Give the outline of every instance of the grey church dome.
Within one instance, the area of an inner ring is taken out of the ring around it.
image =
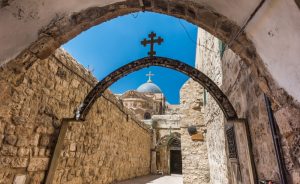
[[[155,84],[152,82],[151,77],[155,75],[151,73],[151,71],[147,74],[145,75],[148,76],[148,81],[145,83],[141,85],[137,88],[137,92],[146,93],[162,93],[161,89]]]
[[[141,85],[137,88],[137,91],[143,93],[162,93],[161,89],[155,84],[151,81],[149,81]]]

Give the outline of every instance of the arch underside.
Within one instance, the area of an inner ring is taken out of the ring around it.
[[[96,85],[88,94],[81,105],[76,114],[76,119],[84,120],[89,111],[98,98],[103,94],[105,90],[115,82],[125,76],[133,72],[147,67],[154,66],[159,66],[168,68],[173,69],[180,72],[185,74],[203,86],[211,95],[216,101],[219,106],[222,110],[227,120],[237,119],[237,115],[232,105],[226,96],[216,84],[208,77],[200,71],[193,67],[180,61],[168,58],[162,57],[145,57],[132,62],[127,64],[123,66],[111,73],[109,75],[99,82]]]
[[[29,68],[37,59],[44,59],[51,55],[62,44],[70,40],[82,32],[94,26],[117,17],[142,10],[160,13],[184,19],[204,29],[220,39],[225,43],[228,43],[240,29],[240,27],[225,17],[210,8],[190,0],[184,1],[184,2],[172,0],[144,0],[143,6],[136,0],[128,0],[126,1],[113,3],[102,7],[92,6],[91,7],[68,15],[64,15],[58,18],[54,18],[48,25],[43,27],[39,32],[38,39],[29,46],[29,49],[24,51],[15,59],[11,63],[12,67],[17,69],[17,70]],[[245,33],[243,31],[236,39],[232,41],[229,47],[243,59],[247,64],[251,64],[255,70],[254,75],[266,78],[269,81],[270,87],[273,87],[273,79],[269,74],[257,53],[253,43],[247,38]]]
[[[31,45],[30,48],[31,52],[35,54],[38,58],[43,59],[47,58],[51,53],[61,45],[70,40],[82,32],[94,26],[117,17],[136,12],[145,11],[160,13],[184,19],[204,29],[220,39],[225,43],[228,43],[241,28],[233,22],[209,8],[189,0],[183,2],[179,1],[159,0],[143,0],[143,6],[136,0],[126,0],[128,1],[114,3],[103,7],[91,7],[85,10],[71,14],[72,15],[59,18],[55,18],[49,25],[41,29],[38,40]],[[231,43],[230,48],[238,53],[243,59],[252,59],[250,60],[259,59],[252,43],[247,39],[246,34],[242,33]]]
[[[177,132],[172,132],[174,133],[171,133],[160,138],[157,143],[156,148],[157,149],[167,146],[170,146],[181,147],[181,134]]]

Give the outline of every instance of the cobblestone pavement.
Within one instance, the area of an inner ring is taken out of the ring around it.
[[[158,175],[152,175],[140,177],[134,179],[121,182],[117,183],[118,184],[183,184],[183,180],[182,175],[179,175],[173,174],[171,175],[164,176]]]

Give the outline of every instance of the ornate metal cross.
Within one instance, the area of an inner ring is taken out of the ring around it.
[[[149,40],[148,41],[145,37],[145,39],[141,41],[141,44],[145,46],[144,47],[148,44],[150,44],[150,51],[148,53],[149,56],[152,57],[157,54],[156,53],[154,50],[154,45],[156,42],[159,46],[164,40],[159,36],[157,39],[153,39],[157,36],[156,35],[154,32],[152,32],[147,36],[151,39]]]
[[[145,75],[148,76],[148,82],[149,82],[153,81],[151,79],[151,77],[155,75],[151,73],[151,72],[150,70],[148,74]]]

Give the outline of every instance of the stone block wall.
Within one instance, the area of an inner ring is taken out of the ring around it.
[[[199,84],[191,79],[189,79],[182,87],[180,91],[180,113],[182,114],[181,123],[181,142],[183,174],[183,178],[184,184],[210,184],[210,176],[208,160],[207,144],[206,131],[207,131],[206,126],[204,122],[203,109],[203,87]],[[204,141],[192,141],[191,137],[187,131],[187,127],[191,125],[196,126],[198,133],[201,133],[204,137]]]
[[[74,118],[74,112],[96,81],[93,76],[66,53],[62,50],[58,50],[46,60],[40,60],[25,53],[23,58],[13,61],[0,68],[0,102],[0,183],[40,183],[44,181],[57,138],[62,118]],[[150,156],[151,134],[148,129],[131,115],[119,104],[111,94],[107,91],[104,98],[99,99],[84,123],[73,122],[69,128],[65,142],[60,164],[56,177],[56,183],[76,183],[77,176],[82,176],[83,182],[100,183],[108,183],[115,180],[125,179],[150,173]],[[115,170],[116,166],[123,169]],[[91,169],[97,165],[97,169]]]
[[[218,183],[226,184],[231,183],[229,175],[228,166],[228,161],[226,151],[225,128],[224,121],[224,117],[223,113],[213,98],[209,94],[206,90],[203,94],[204,100],[204,121],[206,125],[207,131],[206,137],[207,141],[208,156],[210,172],[210,180],[211,184],[220,184]],[[219,40],[215,37],[209,33],[198,27],[198,44],[196,52],[196,67],[210,78],[220,87],[222,83],[222,71],[220,58],[219,45]]]
[[[151,143],[150,130],[137,122],[126,114],[113,103],[104,99],[100,99],[94,106],[84,122],[72,122],[67,132],[64,144],[64,148],[61,154],[58,169],[54,178],[55,183],[95,183],[104,184],[149,174],[150,168],[150,147]]]
[[[285,165],[287,170],[288,183],[299,183],[300,177],[299,151],[300,117],[300,108],[299,104],[286,94],[284,90],[278,87],[274,82],[260,76],[255,64],[244,61],[232,51],[227,48],[223,54],[219,46],[219,40],[201,29],[198,32],[199,45],[197,52],[197,67],[212,79],[216,83],[220,86],[222,90],[227,96],[237,112],[239,118],[244,118],[248,121],[250,133],[250,137],[252,150],[245,150],[248,147],[244,146],[247,142],[239,142],[245,139],[245,134],[242,135],[236,134],[237,147],[238,157],[242,179],[241,183],[250,183],[251,179],[250,175],[257,173],[258,180],[273,180],[279,184],[279,174],[267,111],[264,99],[263,92],[272,97],[272,107],[279,129],[282,147],[284,154]],[[230,160],[226,161],[226,151],[224,130],[224,120],[223,113],[210,95],[206,94],[206,104],[204,105],[205,117],[204,119],[207,124],[207,133],[209,160],[209,164],[211,171],[211,183],[233,183],[232,169],[228,163],[228,175],[225,175],[226,165]],[[254,170],[250,169],[249,151],[254,156]],[[245,132],[236,126],[236,132]],[[273,92],[269,89],[275,89]],[[220,173],[224,173],[223,177]]]
[[[222,88],[223,92],[227,95],[237,111],[239,117],[243,117],[247,118],[249,125],[254,159],[258,177],[258,179],[266,179],[273,180],[279,183],[279,174],[271,132],[269,124],[268,116],[263,94],[264,92],[268,94],[274,93],[278,93],[277,96],[281,96],[280,93],[285,93],[282,91],[269,92],[269,81],[263,78],[257,78],[255,74],[258,71],[250,64],[248,64],[239,58],[235,53],[228,49],[226,50],[222,59],[222,69],[223,75]],[[274,114],[279,128],[282,146],[283,146],[284,156],[286,167],[288,171],[287,176],[290,183],[299,183],[300,179],[300,153],[299,149],[300,125],[300,111],[298,106],[291,99],[283,98],[272,99]],[[241,157],[241,161],[245,158]]]

